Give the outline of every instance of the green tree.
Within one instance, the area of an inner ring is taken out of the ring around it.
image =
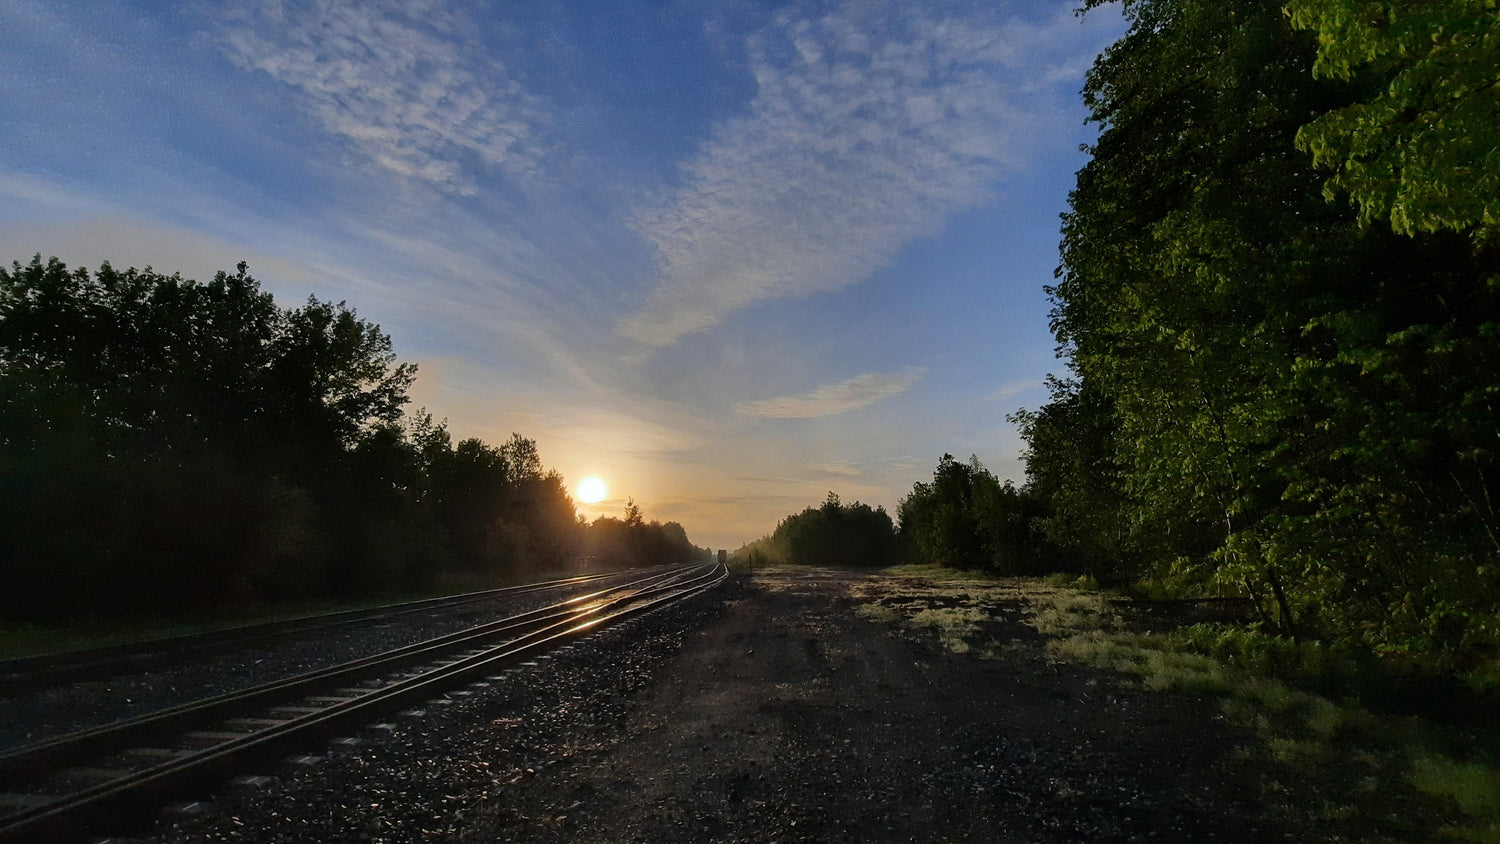
[[[272,372],[275,394],[284,404],[288,420],[302,436],[320,436],[348,447],[374,422],[398,422],[416,372],[415,364],[396,362],[390,339],[375,325],[362,320],[342,302],[334,304],[310,298],[304,307],[285,313],[283,327],[276,339]]]
[[[645,521],[639,507],[631,499],[626,508],[626,518],[600,517],[584,528],[581,547],[595,568],[620,569],[654,565],[684,564],[703,560],[709,552],[691,544],[683,527],[675,522]]]
[[[1363,94],[1356,101],[1315,118],[1297,133],[1297,146],[1312,153],[1315,164],[1335,170],[1325,189],[1329,198],[1347,194],[1358,208],[1361,221],[1385,220],[1401,234],[1444,231],[1469,232],[1494,246],[1500,237],[1500,9],[1490,0],[1292,0],[1286,4],[1293,25],[1316,32],[1319,46],[1314,73],[1320,77],[1355,82]]]
[[[204,284],[147,270],[75,269],[38,257],[0,272],[0,553],[7,596],[0,611],[22,615],[217,604],[233,600],[315,593],[346,583],[391,583],[364,552],[393,546],[370,535],[382,521],[360,510],[378,503],[362,478],[384,476],[394,485],[402,449],[383,427],[397,420],[414,367],[394,361],[387,337],[343,306],[314,302],[297,311],[280,310],[243,265]],[[395,513],[393,493],[379,492],[382,517]],[[389,555],[404,573],[419,555]]]
[[[1008,481],[1002,483],[972,455],[968,463],[959,463],[949,454],[942,455],[930,483],[916,482],[911,493],[902,499],[898,510],[901,542],[909,558],[917,562],[967,569],[982,569],[1004,574],[1022,574],[1056,566],[1055,554],[1041,545],[1034,528],[1042,512],[1030,491],[1018,490]]]
[[[1361,101],[1372,89],[1362,83],[1313,76],[1318,43],[1273,4],[1141,0],[1124,4],[1130,31],[1097,60],[1084,94],[1100,132],[1066,214],[1053,326],[1079,382],[1033,418],[1034,490],[1052,496],[1048,529],[1061,542],[1104,550],[1098,523],[1067,518],[1085,511],[1069,495],[1113,497],[1125,529],[1121,554],[1138,553],[1158,569],[1193,573],[1256,598],[1269,625],[1287,631],[1314,625],[1395,641],[1483,639],[1495,591],[1480,574],[1494,558],[1495,412],[1496,292],[1481,282],[1495,273],[1495,256],[1447,232],[1407,236],[1364,224],[1349,205],[1324,199],[1325,174],[1296,145],[1303,128]],[[1056,422],[1079,425],[1080,443],[1109,442],[1095,481],[1055,481],[1067,434],[1050,432]],[[1420,145],[1403,142],[1401,155],[1423,155]]]
[[[882,507],[873,508],[860,501],[846,506],[835,492],[830,491],[820,507],[810,507],[782,519],[771,535],[736,551],[736,558],[747,560],[753,565],[771,562],[782,564],[859,567],[892,565],[901,558],[894,522]]]
[[[1057,568],[1076,569],[1102,580],[1139,574],[1129,521],[1130,513],[1120,468],[1115,457],[1116,420],[1108,400],[1095,389],[1086,389],[1079,380],[1048,379],[1051,400],[1036,413],[1023,409],[1009,417],[1028,446],[1024,454],[1027,470],[1026,491],[1033,501],[1035,517],[1031,527],[1053,544],[1049,551],[1060,558],[1052,562]]]

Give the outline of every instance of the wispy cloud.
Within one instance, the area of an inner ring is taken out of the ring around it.
[[[824,462],[811,465],[807,468],[817,474],[845,477],[858,477],[862,475],[861,471],[848,463],[830,462]]]
[[[257,11],[243,15],[223,33],[229,58],[243,67],[263,72],[297,90],[319,123],[386,171],[429,184],[447,193],[475,193],[475,167],[491,164],[515,173],[533,170],[538,158],[534,137],[543,118],[538,102],[508,77],[504,65],[489,56],[472,35],[479,29],[463,14],[436,0],[400,3],[393,0],[340,3],[268,0]]]
[[[984,401],[1004,401],[1023,393],[1044,386],[1046,382],[1042,379],[1031,379],[1006,385],[984,397]]]
[[[818,418],[851,411],[904,393],[923,376],[924,370],[916,367],[889,373],[866,373],[837,384],[821,387],[804,396],[784,396],[763,400],[739,403],[735,407],[737,412],[744,415],[769,418]]]
[[[1011,136],[1022,120],[997,71],[1017,62],[1017,49],[1000,29],[963,21],[930,19],[908,5],[851,3],[828,14],[783,15],[774,30],[750,40],[751,65],[759,88],[747,115],[725,122],[684,169],[685,184],[662,204],[639,211],[632,224],[654,245],[660,280],[642,308],[619,323],[622,334],[646,345],[665,346],[721,322],[728,313],[757,301],[833,289],[859,280],[888,262],[905,243],[937,231],[947,217],[988,197],[995,179],[1016,161]]]

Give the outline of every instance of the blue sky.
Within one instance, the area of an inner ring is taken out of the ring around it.
[[[731,548],[770,531],[781,516],[822,500],[827,491],[894,509],[944,452],[977,456],[1001,476],[1022,479],[1018,439],[1005,414],[1044,401],[1043,377],[1056,370],[1044,291],[1057,262],[1058,218],[1091,134],[1078,95],[1086,68],[1123,27],[1113,8],[1075,17],[1072,2],[539,2],[505,5],[457,0],[201,3],[0,1],[0,261],[55,255],[71,265],[148,266],[203,279],[242,260],[284,306],[309,296],[346,301],[393,336],[399,356],[421,366],[413,397],[462,436],[501,442],[514,430],[537,440],[544,460],[574,484],[589,474],[604,478],[611,497],[580,512],[616,514],[633,497],[649,518],[682,522],[696,544]]]

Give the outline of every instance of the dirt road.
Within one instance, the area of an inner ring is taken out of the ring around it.
[[[686,634],[681,648],[650,683],[639,686],[614,733],[578,740],[568,758],[483,806],[463,831],[464,840],[740,841],[1229,841],[1322,840],[1333,832],[1289,807],[1299,802],[1277,778],[1286,773],[1237,751],[1254,738],[1220,721],[1213,702],[1125,687],[1111,674],[1050,662],[1037,632],[1021,620],[1019,607],[991,606],[987,653],[956,653],[933,635],[913,635],[856,610],[877,590],[859,573],[767,571],[743,581],[718,617]]]

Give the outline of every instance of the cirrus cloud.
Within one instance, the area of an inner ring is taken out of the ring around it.
[[[837,384],[824,386],[802,396],[785,396],[735,404],[735,411],[743,415],[767,418],[819,418],[855,410],[904,393],[921,378],[925,371],[914,366],[900,371],[887,373],[865,373]]]
[[[476,28],[465,15],[441,2],[410,2],[310,3],[293,1],[264,3],[259,11],[241,15],[223,34],[229,59],[242,67],[264,73],[299,92],[304,105],[328,131],[340,137],[385,171],[432,185],[443,192],[466,195],[476,193],[474,173],[466,170],[466,162],[474,160],[515,172],[534,170],[538,160],[533,138],[544,119],[536,98],[525,93],[470,35]]]
[[[1014,33],[980,23],[926,17],[907,5],[850,4],[827,14],[783,15],[772,32],[750,38],[749,49],[758,89],[747,114],[720,125],[698,155],[683,166],[684,184],[662,204],[639,210],[632,224],[654,247],[659,279],[642,307],[618,323],[623,336],[659,348],[721,322],[729,313],[758,301],[834,289],[857,281],[889,262],[904,244],[938,231],[948,217],[989,197],[995,180],[1015,163],[1011,135],[1023,121],[998,72],[1018,61]]]

